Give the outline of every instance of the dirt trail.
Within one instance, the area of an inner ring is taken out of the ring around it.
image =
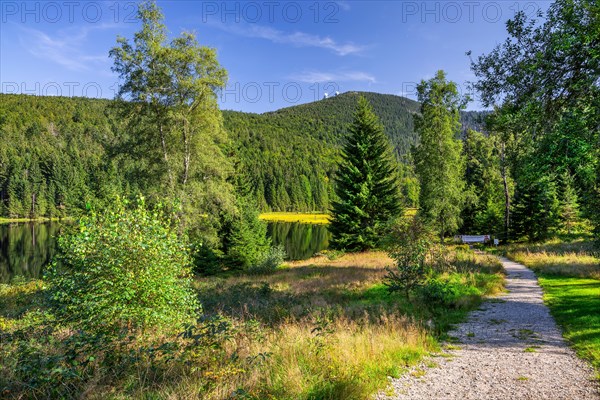
[[[509,399],[530,400],[550,399],[555,400],[600,400],[600,392],[597,382],[593,381],[593,372],[590,366],[578,358],[562,338],[560,331],[542,300],[542,291],[533,272],[522,265],[502,258],[502,262],[507,274],[507,295],[487,300],[480,309],[471,313],[468,320],[449,333],[456,340],[442,356],[432,357],[400,378],[391,380],[396,394],[390,397],[380,394],[377,399],[419,399],[505,400]]]

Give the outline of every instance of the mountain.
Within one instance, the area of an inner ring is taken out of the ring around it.
[[[90,203],[106,201],[110,194],[135,192],[136,182],[121,171],[123,160],[115,161],[112,152],[118,147],[123,126],[109,100],[0,94],[0,216],[18,217],[72,215]],[[416,182],[410,167],[410,148],[418,140],[413,128],[412,115],[418,111],[420,103],[399,96],[362,92],[347,92],[334,97],[261,114],[223,111],[224,123],[231,139],[226,151],[235,158],[238,173],[244,175],[262,210],[284,210],[295,211],[328,210],[333,193],[332,183],[340,153],[358,96],[363,95],[370,101],[384,126],[401,164],[402,187],[409,205],[415,201]],[[464,126],[482,127],[482,113],[463,113]]]
[[[252,114],[223,110],[225,125],[237,147],[242,171],[248,171],[250,183],[262,209],[303,211],[328,209],[333,191],[331,182],[335,174],[337,161],[359,96],[364,96],[369,100],[380,120],[400,162],[401,185],[408,205],[413,206],[416,200],[416,180],[410,166],[410,148],[419,141],[413,126],[413,114],[419,113],[420,103],[400,96],[367,92],[347,92],[336,96],[263,114]],[[479,130],[483,129],[485,113],[471,111],[462,114],[463,131],[469,128]]]

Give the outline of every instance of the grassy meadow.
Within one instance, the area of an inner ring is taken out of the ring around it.
[[[534,270],[538,275],[540,284],[544,291],[544,300],[550,308],[552,314],[563,329],[564,336],[572,343],[574,348],[581,357],[587,359],[597,369],[597,376],[600,381],[600,253],[592,241],[581,239],[569,242],[555,240],[539,244],[516,244],[507,246],[504,250],[508,257]]]
[[[331,216],[329,214],[316,212],[310,213],[282,212],[266,212],[260,214],[259,218],[265,221],[274,222],[293,222],[309,224],[329,224]],[[416,215],[417,208],[409,208],[405,210],[405,216],[412,216]]]
[[[123,398],[284,399],[366,399],[379,390],[386,390],[388,376],[398,376],[424,356],[440,349],[439,341],[451,325],[462,320],[468,311],[476,307],[483,296],[500,292],[504,286],[501,266],[494,257],[476,254],[459,246],[446,254],[446,261],[455,267],[437,278],[452,288],[453,295],[444,304],[427,301],[422,295],[413,296],[409,301],[398,293],[390,294],[382,281],[387,268],[393,261],[383,252],[322,256],[303,261],[292,262],[270,275],[249,275],[198,277],[193,282],[203,309],[197,324],[180,336],[169,338],[158,338],[148,334],[143,342],[124,341],[113,346],[81,349],[76,346],[77,334],[66,324],[58,324],[44,307],[43,282],[35,281],[0,287],[0,325],[3,345],[0,351],[0,388],[6,388],[3,396],[10,398],[81,397],[119,399]]]
[[[293,222],[311,224],[329,224],[330,215],[325,213],[306,213],[284,212],[267,212],[260,214],[259,218],[265,221],[274,222]]]

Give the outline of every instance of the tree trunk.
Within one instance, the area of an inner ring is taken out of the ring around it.
[[[501,174],[503,182],[505,202],[504,219],[504,239],[506,242],[509,238],[510,214],[510,193],[508,185],[506,166],[505,157],[505,144],[503,141],[501,144]]]
[[[169,181],[170,188],[173,193],[175,189],[175,187],[173,177],[173,176],[170,165],[169,164],[169,159],[167,149],[166,140],[164,132],[164,128],[162,122],[163,121],[159,121],[159,131],[160,135],[163,154],[163,156],[167,170]]]
[[[189,123],[187,119],[184,119],[183,137],[184,145],[184,169],[183,173],[182,184],[183,188],[185,188],[188,179],[190,162],[191,156],[190,144],[190,140],[191,132],[188,137]]]

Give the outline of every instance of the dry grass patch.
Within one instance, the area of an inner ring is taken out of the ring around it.
[[[386,252],[380,251],[369,251],[371,252],[351,253],[347,253],[335,259],[331,259],[323,255],[317,256],[304,260],[292,261],[287,264],[290,268],[313,266],[344,267],[352,267],[359,266],[365,268],[382,269],[393,264],[393,260]]]
[[[126,343],[109,353],[122,358],[109,367],[94,361],[95,369],[88,371],[69,363],[67,342],[76,332],[52,326],[52,318],[38,318],[31,310],[42,286],[7,288],[0,300],[7,323],[7,345],[0,348],[0,355],[11,361],[6,368],[11,374],[0,374],[0,388],[9,387],[24,398],[35,392],[40,397],[60,397],[66,384],[73,385],[73,393],[88,393],[90,398],[163,398],[219,400],[223,399],[368,399],[388,384],[388,376],[398,376],[428,354],[439,350],[437,339],[451,324],[459,321],[491,287],[483,276],[499,282],[493,263],[466,251],[452,258],[460,271],[439,278],[456,288],[458,297],[452,307],[431,309],[416,296],[412,301],[390,294],[382,282],[386,267],[394,263],[384,252],[373,252],[342,255],[332,260],[324,256],[294,262],[270,275],[250,275],[199,277],[193,282],[204,311],[198,322],[186,335],[167,338],[149,338],[157,344],[138,343],[139,348]],[[39,370],[38,358],[46,360],[48,355],[58,355],[67,374],[37,388],[14,383],[18,376],[30,376],[35,385],[42,371],[49,377],[53,369]]]
[[[511,245],[506,248],[506,256],[538,272],[554,275],[558,275],[585,278],[600,279],[600,255],[592,242],[582,240],[565,243],[556,240],[545,243],[531,245],[527,244]]]

